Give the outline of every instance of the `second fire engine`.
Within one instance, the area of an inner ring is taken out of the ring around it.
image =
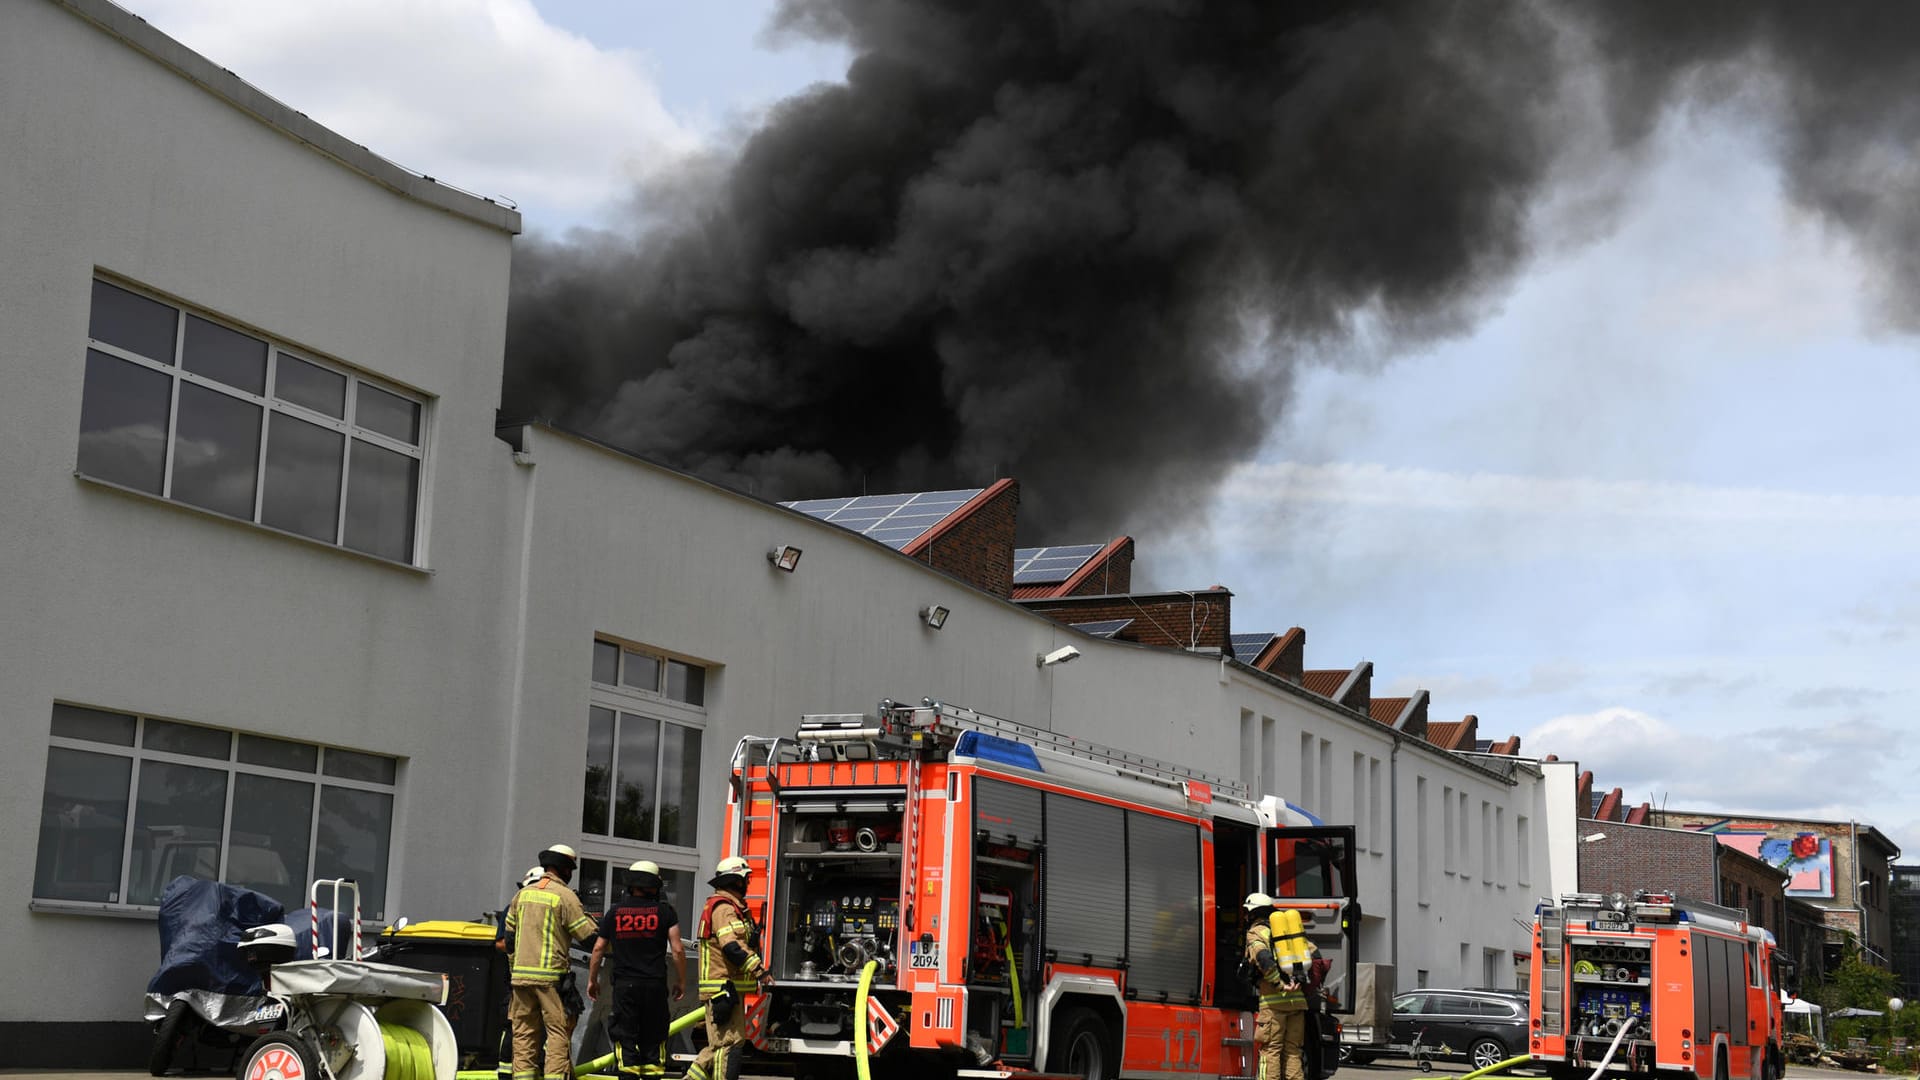
[[[1309,937],[1330,965],[1309,1058],[1315,1080],[1336,1068],[1336,1011],[1346,1010],[1358,946],[1352,828],[1327,826],[1274,796],[1254,801],[1238,783],[931,700],[918,707],[883,702],[877,713],[808,716],[794,737],[743,740],[734,755],[726,850],[755,864],[749,904],[762,926],[761,948],[774,982],[748,1003],[748,1035],[758,1049],[807,1073],[872,1054],[875,1066],[993,1078],[1043,1071],[1094,1078],[1192,1076],[1251,1078],[1254,1072],[1253,989],[1237,977],[1242,897],[1260,890],[1307,917]]]

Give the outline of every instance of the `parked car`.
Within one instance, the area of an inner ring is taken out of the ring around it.
[[[1528,1052],[1528,999],[1519,991],[1426,989],[1400,993],[1393,998],[1393,1020],[1390,1041],[1395,1053],[1404,1055],[1417,1038],[1422,1049],[1437,1057],[1465,1057],[1476,1070]]]

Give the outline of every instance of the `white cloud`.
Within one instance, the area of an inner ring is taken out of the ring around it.
[[[326,4],[264,3],[257,0],[123,0],[156,27],[313,119],[403,166],[482,195],[503,195],[560,218],[578,220],[620,199],[633,184],[696,148],[696,140],[663,106],[637,52],[604,49],[544,22],[530,0],[334,0]]]
[[[1523,744],[1530,754],[1552,753],[1592,771],[1598,791],[1620,787],[1629,806],[1648,800],[1670,808],[1824,818],[1872,820],[1876,807],[1893,806],[1895,787],[1884,773],[1898,758],[1887,749],[1897,744],[1897,733],[1881,724],[1859,720],[1816,725],[1771,727],[1732,732],[1693,729],[1638,709],[1616,706],[1591,712],[1554,717],[1524,735]]]

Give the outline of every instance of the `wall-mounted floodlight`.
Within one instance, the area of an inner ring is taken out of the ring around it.
[[[1069,645],[1046,653],[1036,655],[1036,667],[1048,667],[1069,662],[1078,658],[1081,654],[1079,650],[1073,646]]]
[[[1872,885],[1872,879],[1863,879],[1858,883],[1858,887],[1868,887]]]
[[[1581,837],[1582,843],[1593,843],[1607,839],[1607,834],[1603,832],[1597,832]]]
[[[927,626],[935,630],[942,628],[950,613],[950,609],[941,605],[933,604],[921,609],[920,616]]]
[[[767,558],[770,563],[778,569],[790,573],[794,571],[802,555],[802,549],[791,545],[777,545],[768,551]]]

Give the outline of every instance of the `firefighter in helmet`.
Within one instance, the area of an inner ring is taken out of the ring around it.
[[[542,877],[517,892],[505,919],[505,928],[512,941],[509,1014],[513,1041],[513,1080],[529,1080],[541,1074],[535,1063],[545,1042],[544,1075],[551,1080],[570,1078],[569,1058],[571,1023],[561,996],[561,979],[570,972],[569,946],[592,935],[595,925],[568,884],[577,866],[577,854],[567,845],[556,843],[538,854]]]
[[[621,1075],[628,1077],[659,1077],[664,1072],[659,1056],[669,1028],[669,998],[680,996],[683,956],[678,916],[673,906],[661,897],[662,881],[659,865],[646,859],[630,865],[626,897],[610,907],[601,920],[589,967],[588,996],[596,998],[601,964],[611,954],[613,1026],[618,1039]]]
[[[738,1080],[741,1070],[741,1048],[745,1040],[745,1010],[741,995],[756,990],[771,977],[759,955],[759,929],[754,925],[744,899],[751,867],[743,857],[723,858],[709,882],[715,891],[706,903],[697,928],[699,995],[706,1006],[705,1025],[707,1041],[686,1074],[686,1080]]]
[[[1258,1080],[1307,1080],[1303,1053],[1306,1013],[1307,959],[1295,957],[1289,950],[1295,943],[1275,941],[1270,921],[1276,901],[1265,893],[1256,892],[1247,896],[1243,906],[1248,920],[1243,949],[1244,959],[1258,971],[1259,1006],[1255,1035],[1259,1056]],[[1304,949],[1304,936],[1298,946]]]

